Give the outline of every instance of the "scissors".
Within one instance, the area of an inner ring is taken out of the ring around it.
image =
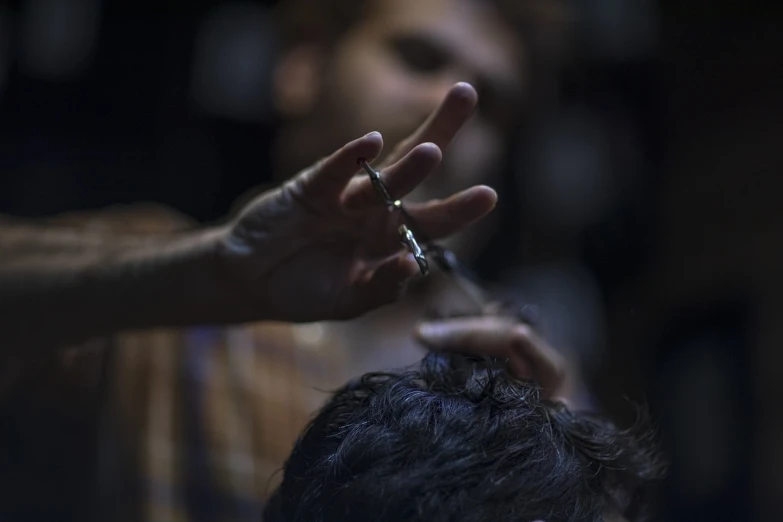
[[[414,219],[406,210],[401,200],[392,198],[381,179],[380,172],[375,170],[363,158],[356,161],[368,175],[379,198],[386,204],[389,213],[397,212],[402,216],[403,222],[398,229],[401,242],[414,257],[423,277],[430,273],[429,259],[459,287],[472,301],[482,314],[491,308],[487,295],[477,276],[461,263],[453,252],[428,240],[421,233]],[[539,310],[537,306],[528,304],[521,307],[512,302],[500,303],[499,313],[512,316],[522,322],[535,326],[539,321]]]
[[[488,303],[483,291],[474,275],[461,263],[453,252],[427,240],[421,233],[414,219],[406,210],[401,200],[392,198],[381,179],[380,172],[375,170],[363,159],[359,159],[358,163],[368,175],[371,182],[380,199],[385,203],[390,213],[397,212],[402,216],[403,222],[398,229],[401,242],[413,256],[419,267],[422,277],[430,273],[430,259],[443,272],[449,276],[471,299],[481,310],[485,309]]]

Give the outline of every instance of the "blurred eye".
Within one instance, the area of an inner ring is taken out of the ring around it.
[[[436,73],[444,69],[449,64],[449,58],[446,53],[433,42],[421,37],[401,37],[392,41],[392,47],[398,58],[411,70],[418,73]]]

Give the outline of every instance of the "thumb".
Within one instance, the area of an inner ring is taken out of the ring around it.
[[[341,316],[354,317],[371,311],[382,306],[390,304],[396,301],[403,295],[407,281],[419,273],[419,267],[411,253],[406,252],[389,257],[385,260],[362,281],[356,284],[345,292],[345,297],[337,306]]]

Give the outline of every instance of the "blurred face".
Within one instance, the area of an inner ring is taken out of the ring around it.
[[[298,135],[299,145],[293,148],[306,165],[352,139],[374,130],[383,133],[387,151],[414,130],[440,102],[450,86],[459,81],[468,81],[479,91],[479,109],[445,154],[442,168],[431,176],[408,200],[418,200],[445,196],[477,183],[494,183],[502,159],[507,132],[514,124],[514,116],[524,94],[524,53],[520,42],[490,2],[471,0],[375,0],[367,9],[366,16],[345,34],[325,58],[316,101],[312,111],[299,125],[310,130]]]

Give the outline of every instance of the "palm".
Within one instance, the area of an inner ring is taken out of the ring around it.
[[[328,158],[300,174],[279,188],[258,198],[245,209],[233,225],[231,236],[236,271],[259,300],[266,300],[264,308],[274,311],[273,318],[297,321],[307,321],[353,317],[396,299],[405,281],[417,273],[418,266],[401,248],[396,230],[401,222],[398,214],[388,212],[366,176],[357,175],[360,157],[370,161],[379,156],[383,144],[380,134],[372,133],[348,144]],[[391,153],[381,167],[383,180],[392,196],[401,198],[415,188],[440,162],[441,152],[468,117],[475,103],[475,91],[463,84],[454,88],[436,113],[412,136]],[[488,187],[474,187],[449,198],[405,207],[426,236],[433,239],[452,234],[490,211],[497,197]]]

